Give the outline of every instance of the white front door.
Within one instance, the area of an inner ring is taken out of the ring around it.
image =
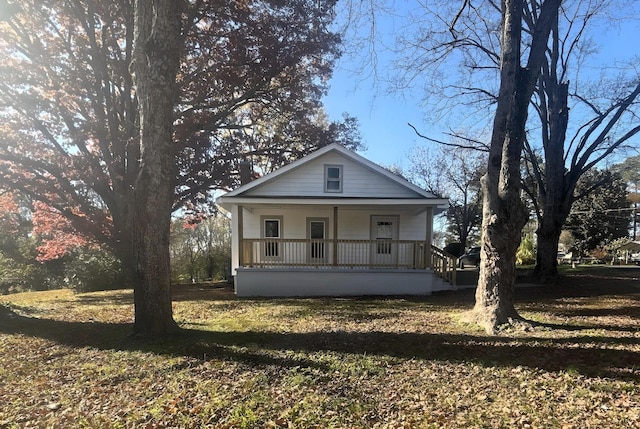
[[[307,228],[308,250],[307,248],[308,261],[312,263],[323,263],[327,261],[327,256],[325,243],[328,219],[322,218],[307,218]]]
[[[388,266],[397,264],[397,243],[393,241],[398,240],[398,216],[382,216],[376,215],[371,217],[371,239],[373,242],[371,248],[371,264],[374,266]]]

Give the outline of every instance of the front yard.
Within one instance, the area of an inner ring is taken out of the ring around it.
[[[27,427],[190,427],[404,428],[607,428],[640,427],[640,269],[599,267],[566,275],[559,289],[518,288],[518,307],[524,316],[541,324],[530,332],[507,331],[490,338],[477,328],[459,323],[460,314],[473,306],[473,290],[442,293],[419,299],[317,299],[237,300],[228,290],[197,286],[176,286],[174,312],[185,332],[178,338],[147,343],[127,337],[133,312],[130,290],[75,295],[66,290],[0,296],[0,428]]]

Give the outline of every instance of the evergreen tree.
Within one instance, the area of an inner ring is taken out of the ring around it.
[[[620,174],[605,170],[592,170],[581,178],[576,187],[576,192],[584,195],[574,202],[572,211],[565,224],[565,228],[570,231],[574,239],[574,250],[581,255],[586,255],[591,251],[618,238],[627,237],[630,220],[629,202],[627,198],[626,184]]]

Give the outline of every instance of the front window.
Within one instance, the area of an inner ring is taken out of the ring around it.
[[[325,192],[342,192],[342,166],[338,165],[325,165]]]
[[[280,258],[280,251],[279,240],[281,237],[281,218],[263,218],[263,238],[265,238],[264,245],[264,256],[271,258]]]
[[[265,238],[279,238],[280,236],[280,224],[279,220],[275,219],[269,219],[265,220]]]
[[[381,255],[384,254],[391,254],[391,241],[393,238],[392,226],[392,222],[386,221],[376,221],[377,235],[377,254]]]

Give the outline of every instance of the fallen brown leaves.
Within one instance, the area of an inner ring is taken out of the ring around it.
[[[562,296],[536,288],[519,293],[518,307],[522,314],[540,325],[530,332],[505,331],[491,338],[475,327],[459,323],[459,315],[472,306],[472,291],[439,294],[423,299],[337,299],[237,300],[227,290],[187,287],[176,291],[175,318],[184,329],[180,336],[162,341],[144,342],[127,337],[133,312],[131,292],[121,291],[75,295],[65,290],[0,297],[0,428],[29,427],[108,427],[335,428],[605,428],[640,427],[640,291],[632,283],[610,295],[604,282],[598,293],[573,288]]]

